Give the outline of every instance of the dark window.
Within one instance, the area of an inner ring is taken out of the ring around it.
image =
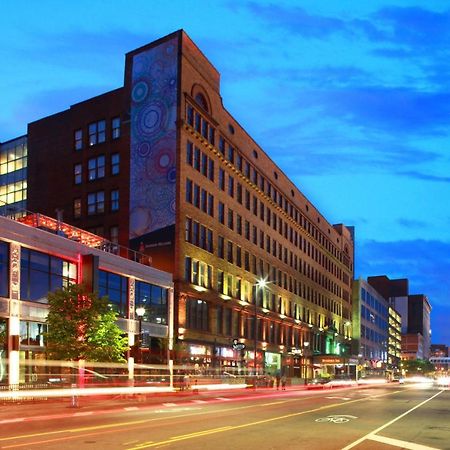
[[[73,212],[74,218],[78,218],[81,217],[81,199],[79,198],[75,199],[74,198],[73,207]]]
[[[111,308],[122,317],[127,317],[127,304],[128,282],[128,278],[109,272],[99,270],[99,294],[101,297],[106,296],[108,297],[108,302]]]
[[[119,153],[115,153],[111,155],[111,173],[112,175],[116,175],[119,174],[120,170],[120,157]]]
[[[111,193],[111,211],[115,211],[119,210],[119,190],[112,190]]]
[[[194,110],[192,106],[190,105],[188,105],[187,108],[187,121],[190,126],[193,126],[194,124]]]
[[[81,184],[82,182],[82,164],[76,164],[74,167],[74,183],[77,184]]]
[[[193,164],[193,145],[192,143],[188,141],[186,147],[186,163],[192,166]]]
[[[229,209],[228,210],[228,226],[232,231],[234,228],[234,214],[233,210]]]
[[[186,326],[191,329],[194,329],[207,331],[209,327],[208,326],[208,305],[205,301],[196,299],[192,299],[188,298],[186,302]]]
[[[75,264],[63,259],[39,252],[23,248],[21,250],[21,268],[20,281],[21,285],[20,290],[21,299],[43,303],[47,303],[47,294],[56,290],[67,286],[76,282],[77,269]]]
[[[224,257],[224,239],[222,236],[218,236],[218,256],[223,259]]]
[[[224,203],[223,203],[219,201],[219,205],[218,216],[219,222],[223,224],[225,223],[224,220]]]
[[[221,135],[219,138],[219,150],[222,154],[223,155],[225,154],[225,150],[226,144],[224,139]]]
[[[206,100],[203,94],[199,93],[197,93],[195,97],[195,100],[198,105],[205,111],[208,111],[208,105]]]
[[[209,159],[208,177],[213,183],[215,178],[214,175],[214,161],[211,159]]]
[[[104,195],[104,191],[99,191],[92,193],[88,194],[88,215],[93,215],[101,213],[105,212],[104,211],[104,201],[105,203]]]
[[[0,241],[0,297],[9,297],[9,244]],[[0,351],[2,348],[0,344]],[[2,331],[0,328],[0,332]]]
[[[228,241],[227,248],[227,261],[231,263],[233,263],[233,243],[230,241]]]
[[[186,200],[188,203],[192,203],[192,181],[188,179],[186,181]]]
[[[234,178],[231,176],[229,176],[228,181],[228,194],[230,197],[234,197]]]
[[[120,137],[121,131],[120,127],[121,125],[120,117],[116,117],[112,119],[112,139],[117,139]]]
[[[208,214],[212,217],[214,217],[214,198],[212,194],[208,194]]]
[[[74,131],[74,146],[75,150],[81,150],[83,147],[83,132],[81,129]]]
[[[225,174],[223,169],[219,168],[219,188],[224,191],[225,189]]]

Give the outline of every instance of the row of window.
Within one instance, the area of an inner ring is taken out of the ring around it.
[[[348,256],[341,253],[338,248],[291,203],[252,165],[220,134],[218,148],[223,157],[246,177],[251,183],[257,187],[299,225],[305,229],[308,233],[334,256],[350,268],[350,262]],[[196,162],[194,157],[192,156],[193,152],[199,155],[203,152],[196,148],[193,151],[193,145],[189,140],[187,143],[187,162],[201,171],[203,166],[199,157]],[[187,112],[188,122],[192,127],[193,125],[189,119],[191,106],[187,105]],[[223,175],[219,182],[222,186],[224,191],[225,176]],[[256,159],[259,155],[255,150],[253,154]],[[274,172],[275,179],[278,179],[278,173]],[[291,189],[291,197],[296,194]],[[233,188],[229,186],[228,191],[232,192]],[[231,183],[234,182],[233,177],[230,176]],[[214,174],[210,174],[212,180],[214,179]],[[218,169],[220,178],[220,170],[223,172],[223,169]],[[306,211],[310,207],[306,204]],[[327,233],[332,234],[329,228]],[[200,121],[202,120],[201,115],[197,113],[200,117]],[[214,140],[209,142],[214,145]],[[339,244],[339,237],[337,240]]]
[[[238,311],[234,311],[230,308],[221,305],[215,306],[215,330],[212,330],[212,323],[211,316],[213,309],[211,305],[204,301],[199,299],[188,298],[186,301],[186,327],[190,329],[205,331],[210,331],[216,334],[239,338],[256,339],[272,344],[300,347],[302,340],[306,339],[312,343],[313,336],[309,332],[307,337],[303,336],[301,330],[294,327],[273,322],[268,319],[257,318],[255,328],[255,317]]]
[[[378,313],[387,320],[388,314],[388,308],[386,305],[384,300],[380,300],[375,297],[369,292],[365,289],[361,287],[361,298],[363,302],[367,304],[367,305]]]
[[[104,155],[101,155],[96,157],[88,159],[87,170],[87,181],[93,181],[97,179],[104,178],[106,173],[106,159]],[[110,175],[118,175],[120,171],[120,155],[117,153],[111,155],[110,162]],[[78,163],[74,165],[74,169],[73,173],[74,177],[74,184],[81,184],[83,181],[83,163]]]
[[[105,191],[101,190],[87,194],[87,215],[90,216],[104,213],[106,209],[105,208]],[[109,194],[109,209],[111,212],[115,212],[119,210],[119,189],[112,189]],[[76,198],[73,202],[73,210],[74,218],[80,218],[82,214],[82,198]]]
[[[0,148],[0,175],[2,175],[16,171],[27,167],[27,147],[26,143],[21,142],[14,145],[6,144]]]
[[[213,231],[196,221],[188,217],[185,223],[185,240],[190,243],[207,251],[211,253],[214,251],[213,244]]]
[[[387,318],[385,318],[381,317],[378,313],[374,312],[367,308],[363,305],[361,305],[361,318],[368,322],[369,323],[371,323],[381,330],[387,330],[388,328],[388,323]]]
[[[107,127],[106,120],[98,120],[100,121],[93,122],[88,125],[87,132],[87,142],[88,146],[93,146],[105,142],[106,140]],[[119,139],[121,132],[121,124],[120,117],[115,117],[111,119],[110,126],[110,133],[111,139]],[[84,129],[78,129],[74,131],[74,149],[78,151],[79,150],[83,149],[86,143],[85,138]]]
[[[326,270],[350,286],[350,277],[331,260],[326,254],[321,251],[306,238],[269,208],[255,196],[251,196],[249,191],[245,189],[243,194],[242,184],[237,183],[237,201],[242,204],[258,218],[258,212],[260,219],[299,249],[319,264]],[[214,218],[214,196],[187,177],[186,182],[186,201]],[[234,231],[250,240],[250,222],[242,219],[242,216],[229,207],[225,210],[225,204],[219,200],[217,215],[219,222]],[[252,242],[273,255],[274,250],[270,244],[271,238],[267,233],[267,239],[264,238],[264,232],[253,225],[253,231]],[[288,265],[288,249],[279,244],[279,248],[284,250],[284,260]],[[232,195],[234,197],[234,179],[230,176],[228,187],[233,186]],[[219,184],[222,176],[219,170]]]
[[[319,326],[335,325],[333,321],[322,314],[317,313],[305,307],[265,289],[258,289],[256,285],[224,271],[217,269],[216,276],[216,284],[213,283],[213,267],[197,259],[185,256],[185,280],[197,286],[216,289],[218,293],[225,295],[228,297],[256,304],[261,307],[280,314],[309,323],[313,323]],[[340,315],[339,306],[336,302],[331,301],[323,296],[319,300],[319,296],[309,286],[302,284],[303,290],[298,294],[309,301],[325,308],[337,315]]]

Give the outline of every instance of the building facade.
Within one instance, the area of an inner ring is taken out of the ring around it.
[[[28,215],[16,220],[0,217],[0,384],[14,384],[39,381],[45,376],[31,362],[44,359],[47,307],[47,293],[74,283],[82,283],[92,291],[96,291],[101,296],[107,295],[111,306],[118,314],[118,325],[128,337],[131,347],[140,331],[149,345],[143,353],[151,354],[151,338],[163,340],[168,345],[172,346],[173,304],[173,286],[171,274],[153,268],[118,256],[103,250],[103,239],[42,215]],[[146,308],[139,329],[135,311],[138,307]],[[26,360],[32,365],[20,364]]]
[[[389,320],[389,307],[385,298],[379,293],[366,281],[360,278],[354,281],[353,288],[353,323],[354,353],[358,355],[362,373],[361,377],[373,375],[384,377],[389,369],[388,360]]]
[[[401,316],[393,307],[389,306],[388,309],[389,318],[388,337],[388,349],[387,353],[388,359],[388,367],[393,375],[399,372],[401,357]]]
[[[177,337],[175,352],[178,361],[206,367],[239,368],[271,372],[285,368],[291,375],[302,376],[313,371],[314,355],[340,355],[349,349],[352,334],[351,317],[353,266],[353,238],[351,230],[342,224],[332,225],[285,175],[224,107],[220,91],[220,74],[184,32],[180,31],[126,54],[124,87],[72,106],[67,110],[30,124],[28,128],[29,154],[29,209],[53,216],[56,210],[63,211],[67,222],[148,254],[153,266],[172,273],[175,285],[175,333]],[[234,339],[246,345],[244,352],[232,349]],[[42,169],[57,160],[58,171],[47,172]]]

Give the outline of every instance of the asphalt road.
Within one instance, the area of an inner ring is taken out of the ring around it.
[[[185,396],[167,401],[163,398],[151,404],[137,402],[121,405],[105,403],[95,407],[68,408],[55,410],[45,405],[30,405],[29,412],[22,411],[20,417],[14,417],[14,405],[10,406],[10,418],[0,417],[0,448],[45,449],[103,449],[114,450],[155,448],[209,450],[243,449],[247,450],[284,449],[332,450],[336,449],[377,450],[405,448],[415,450],[438,449],[450,449],[450,391],[421,386],[384,385],[386,386],[316,391],[293,390],[283,391],[260,390]]]

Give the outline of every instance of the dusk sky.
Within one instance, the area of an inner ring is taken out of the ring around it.
[[[311,1],[112,1],[79,0],[75,2],[3,0],[0,5],[0,142],[27,133],[27,123],[67,108],[72,104],[123,85],[125,53],[183,27],[221,74],[221,94],[226,108],[330,222],[356,226],[356,278],[385,274],[391,278],[409,278],[410,294],[427,294],[432,306],[432,342],[450,345],[450,78],[450,4],[444,1],[319,0]]]

